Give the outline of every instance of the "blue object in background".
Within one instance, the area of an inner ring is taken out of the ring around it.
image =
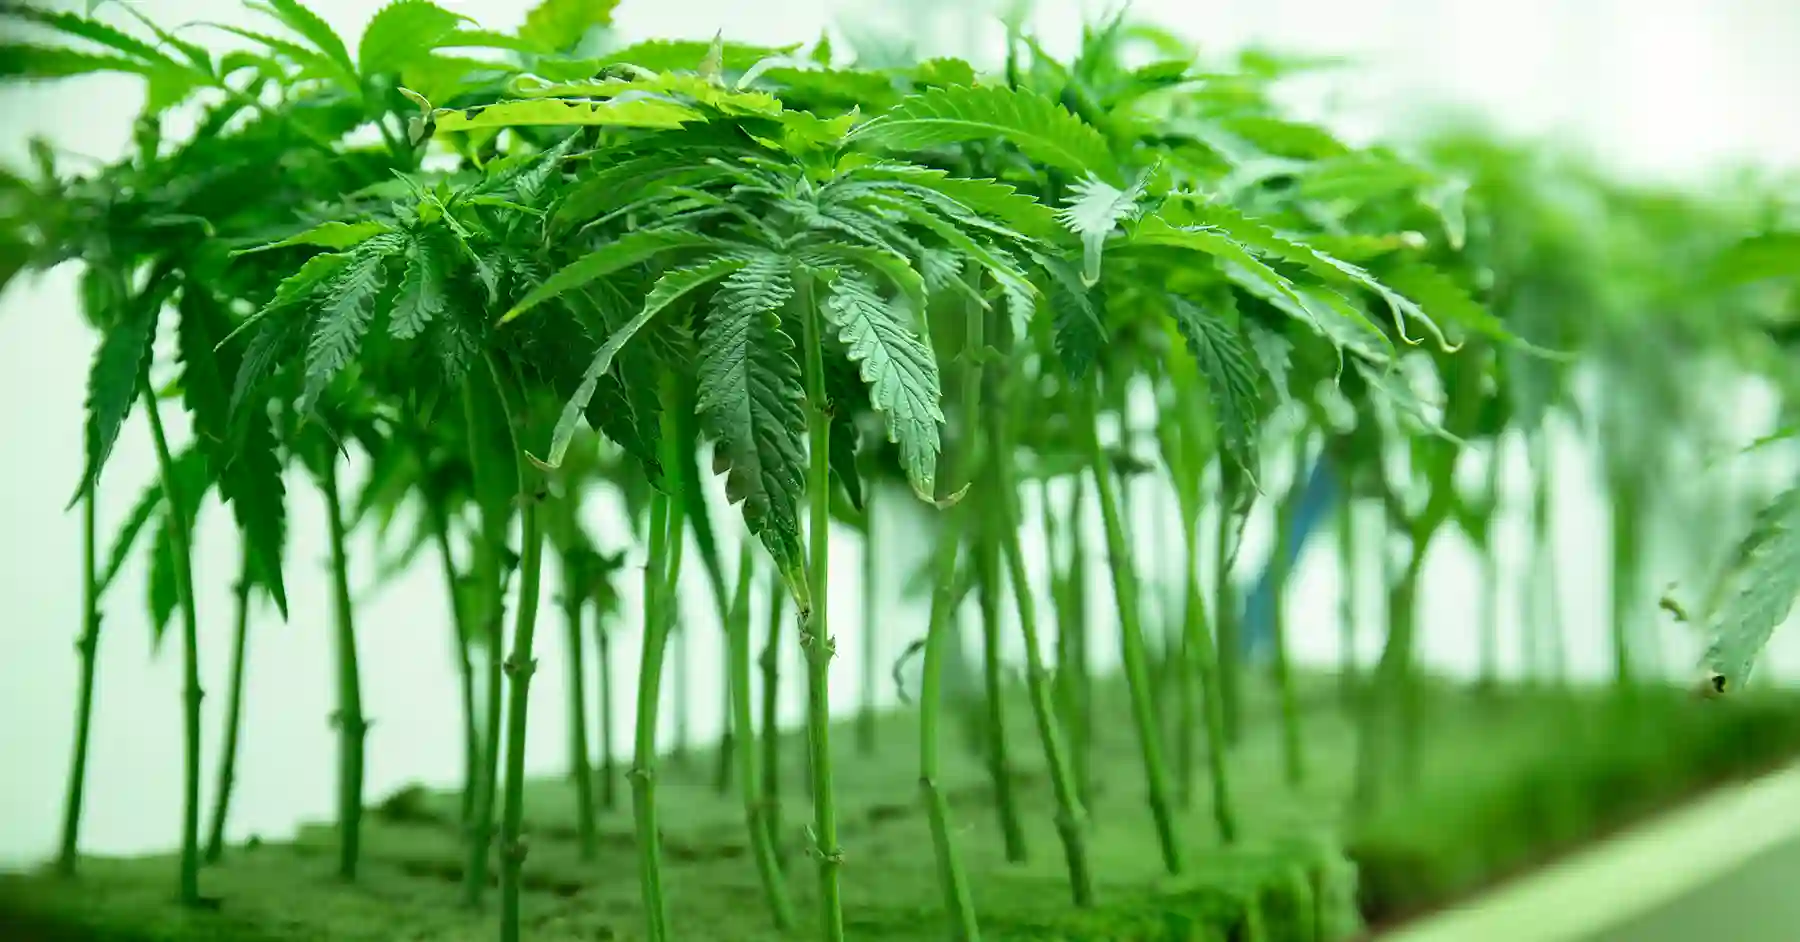
[[[1290,525],[1286,555],[1290,574],[1294,569],[1307,539],[1328,516],[1334,501],[1338,481],[1324,450],[1314,461]],[[1245,600],[1240,635],[1245,660],[1254,663],[1271,655],[1274,631],[1273,614],[1273,594],[1275,571],[1275,559],[1273,551],[1252,591]]]

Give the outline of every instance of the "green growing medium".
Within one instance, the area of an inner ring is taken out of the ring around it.
[[[1261,52],[1202,57],[1176,35],[1120,13],[1086,26],[1072,55],[1055,57],[1010,16],[998,71],[866,40],[763,47],[715,39],[620,41],[613,0],[541,0],[503,34],[428,0],[395,0],[374,10],[353,44],[298,0],[246,3],[255,26],[198,32],[114,3],[74,13],[1,3],[0,80],[24,84],[106,72],[143,81],[144,106],[121,155],[97,162],[32,141],[29,167],[0,168],[0,281],[71,265],[94,340],[81,449],[82,584],[73,747],[55,863],[0,880],[0,916],[38,935],[142,939],[820,939],[1196,939],[1331,942],[1446,901],[1705,786],[1800,753],[1792,698],[1742,688],[1800,591],[1800,489],[1767,489],[1731,471],[1733,390],[1752,378],[1777,391],[1782,417],[1762,447],[1792,448],[1800,283],[1800,206],[1779,182],[1681,189],[1626,185],[1572,156],[1466,125],[1358,147],[1279,105],[1283,83],[1314,65]],[[280,843],[230,841],[238,749],[260,736],[244,667],[265,620],[290,616],[287,483],[297,470],[320,489],[328,519],[338,783],[335,820]],[[85,858],[82,811],[91,804],[99,631],[125,563],[143,555],[153,630],[180,627],[183,799],[168,858]],[[381,536],[380,582],[434,555],[458,686],[462,780],[369,802],[367,692],[392,679],[362,669],[352,573],[367,535]],[[1610,685],[1573,687],[1557,593],[1552,441],[1577,422],[1609,507]],[[1299,664],[1289,526],[1304,517],[1310,461],[1332,475],[1343,652],[1333,677]],[[570,769],[553,780],[527,780],[531,690],[546,555],[556,559],[569,671]],[[1419,604],[1452,528],[1481,554],[1476,691],[1434,677],[1421,654],[1441,630]],[[193,534],[212,495],[239,535],[233,615],[198,611]],[[135,407],[148,419],[157,471],[108,542],[96,508],[122,485],[108,458]],[[861,625],[830,618],[832,527],[861,533]],[[1253,518],[1276,523],[1266,640],[1237,578]],[[1703,701],[1676,691],[1659,619],[1704,632]],[[202,755],[201,662],[230,663],[220,756]],[[1499,530],[1515,515],[1527,524],[1533,564],[1517,586],[1499,563]],[[692,763],[696,704],[725,704],[716,762]],[[690,542],[712,605],[683,605],[681,573]],[[619,770],[612,708],[634,701],[630,769]],[[707,617],[723,629],[719,670],[693,670]],[[230,650],[202,650],[201,618],[233,617]],[[1386,605],[1380,624],[1359,623],[1358,588],[1377,580]],[[861,680],[853,719],[831,709],[847,670]],[[215,805],[202,835],[201,773],[216,762]],[[804,732],[779,729],[780,705],[804,696]],[[629,631],[642,641],[636,675],[611,655]],[[1516,659],[1502,651],[1505,607],[1522,614]],[[642,566],[642,605],[622,605],[624,576]],[[1653,603],[1651,572],[1692,574]],[[846,632],[863,645],[854,667],[835,656]],[[1118,677],[1096,669],[1100,649],[1120,652]],[[1382,653],[1368,665],[1354,651],[1374,631]],[[880,707],[888,667],[904,702]]]

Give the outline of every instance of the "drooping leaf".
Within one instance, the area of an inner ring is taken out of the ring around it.
[[[310,413],[333,378],[356,358],[375,311],[376,301],[386,281],[388,253],[397,247],[395,240],[384,239],[381,243],[369,242],[358,248],[332,280],[323,287],[319,309],[313,319],[305,363],[305,383],[300,402],[301,413]]]
[[[727,278],[716,293],[700,335],[697,406],[718,444],[714,471],[727,473],[727,498],[741,505],[749,531],[760,537],[785,573],[800,567],[799,512],[805,469],[805,419],[800,369],[791,352],[793,342],[781,328],[778,313],[794,291],[785,259],[763,253]]]
[[[1051,276],[1048,295],[1054,322],[1054,345],[1063,367],[1073,379],[1082,379],[1098,358],[1107,341],[1107,334],[1091,295],[1093,287],[1083,283],[1075,269],[1058,258],[1038,256],[1037,261]]]
[[[0,78],[19,79],[59,79],[100,72],[120,72],[136,74],[147,74],[147,66],[123,56],[82,52],[66,48],[14,42],[0,43]]]
[[[672,227],[638,231],[611,242],[583,256],[546,279],[515,304],[499,321],[503,324],[513,320],[534,307],[632,265],[649,260],[665,252],[708,247],[723,248],[729,245],[686,229]]]
[[[448,39],[465,18],[426,0],[395,0],[378,11],[367,25],[358,46],[357,62],[364,77],[387,74],[398,74],[406,67],[426,57]]]
[[[303,245],[317,246],[335,250],[351,248],[377,235],[392,231],[392,227],[384,223],[373,221],[351,223],[329,221],[280,240],[235,251],[233,255],[245,255],[285,247]]]
[[[1082,281],[1091,286],[1099,281],[1101,270],[1102,253],[1106,238],[1124,221],[1135,216],[1148,179],[1142,175],[1131,187],[1122,190],[1091,175],[1073,185],[1065,206],[1057,212],[1057,218],[1070,230],[1081,238],[1083,246]]]
[[[171,524],[169,520],[170,510],[166,508],[159,518],[152,544],[152,553],[148,576],[148,604],[151,616],[152,640],[153,651],[159,647],[178,603],[178,594],[176,570],[176,554],[173,537],[169,531]]]
[[[1709,620],[1710,641],[1703,658],[1714,693],[1733,692],[1741,688],[1776,628],[1787,618],[1800,592],[1800,488],[1789,488],[1760,510],[1722,579],[1723,602]]]
[[[1265,370],[1244,339],[1228,291],[1218,291],[1208,297],[1206,307],[1182,297],[1171,296],[1172,314],[1201,375],[1205,378],[1222,437],[1223,448],[1245,469],[1256,470],[1257,433],[1264,413],[1264,392],[1270,384]]]
[[[611,367],[614,358],[627,342],[659,313],[689,292],[742,269],[747,262],[736,258],[715,258],[698,266],[670,271],[661,277],[645,298],[643,308],[636,316],[607,338],[584,373],[581,384],[565,406],[553,433],[551,445],[542,464],[552,469],[560,466],[575,435],[582,415],[595,393],[601,379]]]
[[[88,377],[85,466],[82,482],[70,504],[97,485],[100,475],[135,400],[150,360],[153,340],[162,307],[174,287],[174,279],[160,276],[146,290],[144,295],[132,301],[120,320],[107,330],[95,355]]]
[[[1145,217],[1135,228],[1130,238],[1131,244],[1161,246],[1192,250],[1238,266],[1280,295],[1296,303],[1300,301],[1292,281],[1256,258],[1246,247],[1233,239],[1222,229],[1210,226],[1174,226],[1161,216],[1153,214]]]
[[[1104,179],[1117,176],[1109,147],[1101,133],[1049,99],[1033,91],[1015,90],[1002,86],[931,87],[906,99],[853,132],[850,139],[899,150],[914,150],[998,137],[1011,143],[1032,159],[1075,174],[1094,174]]]
[[[686,124],[705,120],[705,114],[690,106],[667,98],[641,98],[602,100],[537,98],[511,100],[460,109],[439,109],[431,113],[430,123],[438,133],[531,126],[602,126],[659,129],[676,129]]]
[[[853,361],[859,364],[861,380],[869,387],[870,401],[886,422],[890,442],[899,445],[903,467],[916,493],[927,496],[936,494],[935,475],[940,448],[939,427],[942,422],[940,374],[932,348],[915,332],[910,315],[893,307],[863,274],[847,271],[836,279],[822,309]]]
[[[619,0],[542,0],[528,12],[518,32],[519,38],[541,52],[564,52],[577,46],[591,29],[609,27]]]

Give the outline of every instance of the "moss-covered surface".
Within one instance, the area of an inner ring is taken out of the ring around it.
[[[947,743],[946,781],[986,940],[1332,942],[1360,934],[1359,901],[1381,919],[1440,902],[1538,855],[1719,778],[1749,772],[1800,750],[1800,705],[1782,698],[1703,703],[1668,694],[1643,694],[1627,719],[1599,696],[1437,694],[1418,784],[1379,815],[1346,836],[1344,799],[1354,747],[1348,720],[1318,685],[1307,721],[1314,778],[1299,792],[1282,785],[1279,745],[1271,722],[1255,722],[1232,758],[1245,841],[1227,850],[1216,841],[1202,777],[1179,819],[1190,865],[1179,878],[1161,874],[1128,724],[1099,723],[1095,768],[1104,774],[1094,802],[1091,848],[1101,905],[1083,913],[1071,909],[1052,822],[1050,793],[1023,708],[1014,711],[1016,772],[1031,857],[1023,865],[1005,862],[984,771],[964,744]],[[172,905],[174,863],[171,859],[87,860],[75,882],[34,874],[0,878],[0,939],[449,941],[492,939],[494,917],[460,907],[461,848],[454,824],[458,796],[414,789],[386,801],[365,832],[365,876],[353,887],[333,879],[332,830],[307,827],[293,843],[236,848],[202,879],[218,910],[186,913]],[[788,881],[802,925],[785,935],[770,926],[744,838],[741,806],[709,785],[710,757],[668,766],[660,782],[671,931],[680,939],[756,942],[813,938],[814,865],[806,852],[802,744],[789,741],[782,835]],[[837,739],[846,919],[853,939],[940,940],[944,927],[927,827],[917,809],[915,720],[902,713],[884,722],[877,755],[859,756],[848,729]],[[598,858],[583,862],[574,843],[572,790],[562,781],[540,781],[528,797],[527,936],[535,940],[633,940],[643,935],[627,790],[603,817]]]

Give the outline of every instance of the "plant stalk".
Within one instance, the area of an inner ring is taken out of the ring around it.
[[[235,625],[224,742],[220,762],[213,812],[203,859],[208,864],[217,863],[223,855],[224,834],[235,777],[235,765],[239,739],[252,579],[249,556],[246,551],[242,571],[235,589]]]
[[[780,793],[781,760],[779,719],[780,687],[779,679],[781,626],[785,620],[786,591],[779,573],[772,571],[769,582],[766,639],[758,660],[762,675],[760,736],[757,740],[763,753],[761,765],[763,799],[767,808],[767,825],[778,846],[782,828]]]
[[[754,566],[751,544],[747,539],[740,550],[737,579],[728,629],[731,721],[744,745],[736,750],[737,775],[755,862],[773,923],[778,930],[788,931],[794,922],[793,910],[788,898],[761,791],[762,785],[757,772],[757,751],[750,746],[755,741],[751,693],[750,614],[751,586]]]
[[[586,861],[595,859],[597,852],[597,829],[593,774],[588,751],[587,706],[583,636],[583,617],[587,575],[581,562],[571,552],[563,560],[564,588],[561,599],[566,630],[569,666],[570,748],[571,778],[576,791],[579,859]]]
[[[479,789],[482,747],[474,688],[474,671],[471,656],[471,641],[463,578],[458,572],[450,541],[448,516],[441,504],[427,500],[427,510],[446,585],[449,592],[454,645],[454,658],[458,672],[464,743],[464,770],[459,820],[465,832],[472,826]]]
[[[929,623],[923,650],[920,704],[920,791],[929,822],[952,942],[979,942],[980,933],[969,885],[957,854],[947,798],[939,785],[943,699],[944,647],[949,638],[957,557],[965,508],[951,508],[935,548],[934,585]]]
[[[990,459],[996,491],[997,532],[1002,535],[1002,543],[1026,655],[1026,680],[1031,707],[1057,807],[1055,825],[1063,847],[1074,906],[1085,908],[1094,904],[1094,887],[1085,843],[1086,817],[1064,749],[1053,705],[1051,685],[1041,651],[1034,600],[1019,536],[1021,517],[1012,460],[1010,425],[1000,421],[1005,409],[996,410],[995,447]]]
[[[1168,773],[1163,759],[1161,738],[1150,686],[1144,640],[1139,621],[1139,597],[1135,571],[1106,454],[1099,444],[1091,410],[1084,425],[1090,468],[1096,484],[1108,548],[1109,562],[1115,585],[1115,601],[1120,624],[1121,654],[1145,771],[1147,798],[1155,825],[1165,871],[1178,875],[1183,867],[1180,843],[1175,834]]]
[[[1006,726],[1004,693],[1002,686],[1000,603],[1000,547],[989,521],[977,521],[971,548],[976,563],[977,597],[981,620],[983,659],[986,757],[1006,861],[1020,864],[1028,858],[1023,828],[1014,792]]]
[[[1304,432],[1296,441],[1292,484],[1278,513],[1276,546],[1274,555],[1271,592],[1273,664],[1281,711],[1283,765],[1286,781],[1292,788],[1302,785],[1306,777],[1306,768],[1302,722],[1289,655],[1285,598],[1292,567],[1292,530],[1306,484],[1307,468],[1307,436]]]
[[[490,354],[487,363],[502,406],[516,464],[519,491],[517,496],[521,521],[520,593],[516,609],[512,650],[504,665],[508,686],[505,795],[501,831],[501,942],[518,942],[520,935],[520,912],[523,890],[522,871],[527,849],[522,833],[530,682],[537,665],[533,655],[537,612],[540,601],[543,547],[539,502],[543,499],[532,482],[532,470],[521,444],[520,425],[526,420],[509,399],[505,381]],[[523,402],[517,408],[528,408]]]
[[[825,391],[820,316],[807,279],[801,278],[794,297],[804,324],[806,398],[812,407],[809,418],[810,432],[808,489],[810,520],[808,535],[809,569],[803,580],[793,580],[805,586],[807,598],[801,599],[801,644],[808,661],[808,720],[814,814],[813,833],[818,866],[820,915],[825,942],[843,942],[845,935],[840,886],[842,850],[838,840],[830,744],[829,667],[836,650],[828,628],[829,499],[829,470],[830,406]]]
[[[617,807],[617,776],[613,727],[613,678],[610,631],[606,623],[606,615],[597,604],[594,619],[595,646],[597,650],[599,750],[598,775],[600,783],[600,804],[609,811]]]
[[[360,851],[365,739],[368,725],[362,709],[360,675],[356,649],[352,602],[349,590],[345,527],[334,453],[325,459],[321,477],[327,508],[330,540],[337,658],[338,711],[334,718],[340,738],[338,811],[339,819],[339,846],[338,875],[344,880],[356,880]]]
[[[96,520],[97,488],[96,484],[82,496],[83,512],[83,600],[82,631],[76,643],[80,664],[80,683],[78,697],[76,732],[73,749],[57,869],[64,876],[73,876],[76,871],[80,824],[85,787],[95,687],[100,620],[99,599],[100,590],[96,569]]]
[[[1185,649],[1191,658],[1191,668],[1197,671],[1204,704],[1203,713],[1207,737],[1207,763],[1211,789],[1212,811],[1217,832],[1222,842],[1230,844],[1236,841],[1238,830],[1229,776],[1221,691],[1216,648],[1207,620],[1199,573],[1199,521],[1194,516],[1183,514],[1185,611],[1184,616]]]
[[[169,508],[166,521],[174,551],[177,600],[183,617],[184,743],[183,815],[179,872],[179,901],[186,907],[201,907],[198,877],[201,860],[199,841],[200,797],[201,702],[204,696],[199,679],[199,639],[192,566],[191,536],[187,519],[180,509],[185,506],[155,394],[146,371],[140,381],[140,395],[150,424],[165,502]]]
[[[667,909],[662,889],[661,852],[655,793],[658,711],[663,663],[668,632],[663,610],[669,580],[665,568],[668,562],[672,511],[670,497],[659,491],[652,497],[648,559],[645,569],[643,591],[645,609],[644,634],[639,681],[633,768],[630,772],[642,893],[647,921],[646,942],[667,942]]]
[[[877,501],[878,487],[869,486],[864,493],[864,531],[862,545],[862,575],[863,631],[861,658],[861,702],[857,722],[857,739],[859,751],[866,756],[873,755],[877,747],[877,711],[876,694],[879,682],[879,632],[880,608],[878,555],[875,548],[877,544]]]
[[[1242,706],[1241,683],[1242,641],[1240,634],[1241,613],[1231,571],[1236,539],[1235,513],[1244,485],[1239,471],[1232,466],[1230,457],[1221,452],[1218,458],[1220,482],[1216,536],[1216,559],[1213,614],[1217,629],[1217,647],[1223,723],[1227,748],[1234,746],[1240,741],[1242,729]]]

